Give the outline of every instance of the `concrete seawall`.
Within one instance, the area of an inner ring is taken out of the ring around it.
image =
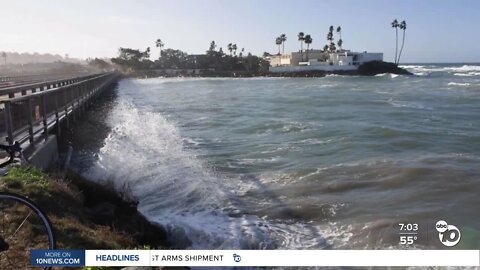
[[[48,168],[58,160],[58,148],[57,139],[56,135],[49,135],[46,141],[33,145],[23,153],[28,160],[29,164],[44,170]]]

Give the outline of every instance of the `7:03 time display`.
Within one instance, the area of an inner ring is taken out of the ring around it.
[[[419,227],[417,223],[399,223],[400,231],[409,231],[414,232],[418,231]]]

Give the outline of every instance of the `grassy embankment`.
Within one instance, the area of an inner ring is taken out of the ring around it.
[[[9,171],[8,175],[0,178],[0,191],[17,193],[25,196],[37,203],[48,215],[54,227],[57,240],[57,248],[62,249],[125,249],[148,248],[161,249],[167,247],[166,235],[163,229],[148,222],[136,209],[136,203],[126,200],[108,188],[85,180],[74,174],[70,174],[64,179],[54,174],[48,175],[35,168],[21,167],[12,167]],[[16,237],[25,237],[19,242],[30,243],[35,242],[35,232],[29,232]]]

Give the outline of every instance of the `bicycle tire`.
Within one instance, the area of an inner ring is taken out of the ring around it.
[[[46,232],[47,232],[48,242],[48,249],[56,249],[56,240],[55,235],[52,224],[48,217],[42,209],[36,204],[31,200],[21,195],[13,193],[7,192],[0,192],[0,201],[5,200],[10,200],[21,203],[29,208],[39,217],[42,222]],[[51,269],[51,267],[44,267],[44,269]]]

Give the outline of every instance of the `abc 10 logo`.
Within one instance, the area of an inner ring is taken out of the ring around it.
[[[455,246],[460,241],[461,235],[460,231],[456,226],[447,224],[447,222],[443,220],[441,220],[437,222],[435,227],[439,234],[439,238],[442,244],[446,246],[451,247]]]

